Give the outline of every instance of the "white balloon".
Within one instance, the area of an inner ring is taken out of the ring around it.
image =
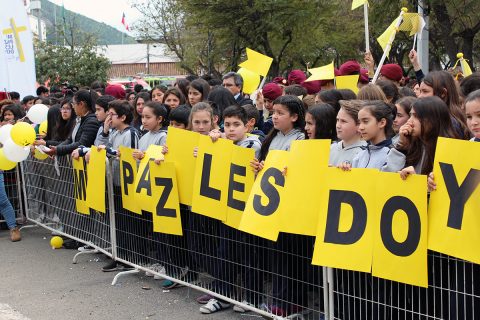
[[[13,125],[11,124],[7,124],[0,127],[0,143],[4,144],[9,138],[10,140],[10,133],[12,129]]]
[[[30,148],[28,147],[22,147],[14,143],[12,139],[9,139],[3,143],[4,154],[7,159],[13,162],[20,162],[28,158],[30,152]]]
[[[47,105],[41,104],[36,104],[31,107],[28,111],[27,116],[34,124],[39,124],[47,120],[47,114],[49,109]]]

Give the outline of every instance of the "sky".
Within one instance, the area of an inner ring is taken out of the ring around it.
[[[49,1],[61,6],[63,2],[66,9],[83,15],[100,22],[103,22],[121,31],[129,33],[125,29],[125,28],[121,23],[123,13],[125,13],[127,24],[131,25],[134,21],[140,17],[140,12],[136,9],[131,7],[132,0],[49,0]]]

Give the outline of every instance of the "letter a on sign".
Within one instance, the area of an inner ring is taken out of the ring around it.
[[[72,159],[73,164],[74,182],[74,197],[76,201],[76,208],[78,213],[89,215],[90,211],[86,200],[87,192],[86,194],[87,188],[87,174],[86,169],[85,162],[83,158],[77,159]]]
[[[375,188],[378,171],[371,169],[355,169],[345,172],[337,168],[327,168],[324,181],[320,185],[319,197],[321,198],[319,210],[320,212],[312,264],[365,272],[371,272],[372,250],[372,213],[375,208]]]
[[[372,276],[423,287],[428,287],[427,266],[427,204],[426,175],[412,175],[403,181],[398,173],[391,173],[379,172],[376,199],[377,206],[373,216],[374,226],[374,247],[372,269]]]
[[[429,221],[428,242],[429,249],[469,261],[480,264],[480,251],[478,247],[480,240],[480,147],[480,143],[453,139],[439,138],[437,143],[434,167],[434,174],[437,190],[431,192],[428,214]]]
[[[282,170],[288,162],[290,152],[277,150],[271,150],[268,155],[263,169],[258,175],[252,188],[240,225],[240,230],[246,232],[274,241],[278,238],[280,222],[280,208],[285,182],[285,178],[282,174]]]

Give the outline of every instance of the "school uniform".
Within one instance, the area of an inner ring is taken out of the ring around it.
[[[390,172],[397,172],[405,168],[406,164],[406,155],[401,151],[395,148],[391,148],[387,156],[386,164],[382,167],[381,171]],[[420,161],[414,165],[415,173],[420,174],[424,163],[426,154],[425,149],[422,145],[422,155]]]
[[[289,151],[291,143],[296,140],[305,140],[305,135],[302,130],[294,128],[294,129],[290,130],[288,133],[284,134],[280,131],[277,132],[277,133],[271,142],[269,149],[270,150],[280,150]]]
[[[244,139],[241,140],[236,143],[236,145],[246,148],[251,148],[255,150],[255,157],[257,160],[260,154],[261,144],[259,137],[255,135],[249,135],[247,134]]]
[[[166,144],[167,131],[161,129],[160,130],[152,132],[153,131],[149,131],[143,135],[139,141],[139,149],[142,151],[146,151],[150,145],[154,145],[163,146]]]
[[[335,142],[332,143],[330,149],[330,155],[329,164],[336,166],[346,161],[352,162],[354,157],[361,151],[365,149],[367,145],[367,142],[363,140],[360,140],[349,146],[344,147],[343,141]]]

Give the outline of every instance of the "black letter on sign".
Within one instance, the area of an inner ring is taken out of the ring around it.
[[[475,169],[471,169],[468,173],[463,183],[459,186],[452,164],[443,163],[439,163],[450,199],[449,215],[447,225],[448,227],[460,230],[462,225],[464,209],[466,203],[472,194],[480,183],[480,170]]]
[[[234,180],[236,174],[237,175],[245,177],[246,175],[246,167],[237,165],[232,163],[231,165],[230,172],[228,192],[228,196],[227,205],[232,208],[242,211],[245,209],[245,202],[233,198],[233,191],[245,192],[245,184],[239,182]]]
[[[280,170],[272,167],[267,169],[262,177],[261,184],[261,188],[263,192],[268,199],[269,200],[267,205],[263,206],[261,202],[261,195],[254,195],[253,203],[254,209],[259,214],[264,216],[268,216],[274,213],[277,209],[280,203],[280,197],[278,192],[276,188],[269,182],[269,178],[272,177],[274,178],[274,183],[279,186],[283,187],[285,183],[285,178]]]
[[[82,200],[86,200],[86,192],[87,176],[86,171],[82,170],[74,170],[74,197],[77,199]]]
[[[212,155],[210,154],[205,154],[204,157],[202,173],[201,181],[200,192],[201,195],[215,200],[220,201],[221,193],[221,191],[217,189],[210,187],[209,184],[211,170],[212,160]]]
[[[384,206],[382,211],[380,223],[380,229],[383,245],[393,254],[404,257],[409,256],[417,249],[420,240],[421,232],[421,222],[419,213],[414,203],[408,198],[400,196],[394,196],[387,201]],[[392,224],[394,215],[397,210],[402,210],[407,214],[408,220],[408,233],[407,237],[403,243],[397,242],[394,238],[392,232],[393,228]]]
[[[349,245],[358,241],[364,233],[367,221],[367,210],[365,202],[361,195],[353,191],[341,190],[330,190],[328,209],[324,242],[329,243]],[[353,213],[352,224],[350,230],[343,232],[339,231],[341,204],[344,203],[349,204],[352,208]]]
[[[123,188],[125,195],[128,195],[128,186],[129,184],[133,184],[134,180],[133,174],[134,174],[132,166],[128,162],[124,161],[122,161],[122,165],[123,171],[122,169],[123,181]]]
[[[176,210],[174,209],[169,208],[165,208],[166,203],[171,192],[173,188],[173,183],[171,178],[165,178],[155,177],[155,182],[156,186],[164,186],[164,189],[157,204],[156,210],[157,215],[160,216],[171,217],[175,218],[176,216]]]
[[[149,169],[149,165],[148,162],[139,180],[139,182],[137,186],[136,193],[140,193],[142,189],[146,189],[148,197],[149,196],[151,196],[151,189],[150,178]]]

